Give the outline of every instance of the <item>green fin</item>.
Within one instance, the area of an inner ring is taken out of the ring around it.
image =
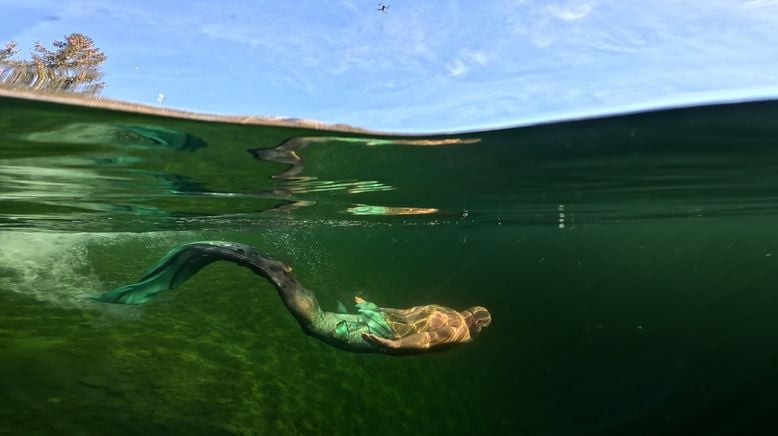
[[[348,311],[346,307],[340,300],[336,300],[337,304],[337,310],[339,313],[346,314],[348,313]]]

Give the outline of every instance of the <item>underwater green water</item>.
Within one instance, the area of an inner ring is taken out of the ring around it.
[[[434,138],[365,136],[298,129],[209,123],[3,98],[0,107],[0,433],[361,434],[764,434],[774,428],[778,402],[778,289],[778,101],[682,109]],[[270,285],[247,270],[228,264],[211,265],[180,288],[140,306],[106,305],[84,297],[136,280],[153,262],[179,243],[212,239],[245,242],[290,263],[301,282],[316,293],[325,311],[359,294],[383,306],[402,307],[434,303],[461,309],[478,304],[490,309],[494,321],[475,341],[442,353],[399,357],[345,353],[303,334]]]

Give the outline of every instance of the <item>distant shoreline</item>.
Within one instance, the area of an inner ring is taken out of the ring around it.
[[[84,96],[78,94],[44,91],[36,91],[0,86],[0,97],[5,97],[46,102],[77,106],[112,110],[182,119],[233,124],[289,127],[328,131],[379,135],[384,136],[409,136],[366,129],[343,124],[328,124],[315,120],[265,116],[228,116],[193,112],[176,109],[163,108],[142,104],[132,103],[105,98]]]
[[[778,103],[778,96],[730,98],[715,99],[708,101],[690,102],[640,107],[623,106],[599,112],[550,115],[536,119],[529,118],[520,123],[492,127],[434,132],[390,132],[357,127],[346,124],[332,124],[310,119],[254,115],[250,116],[231,116],[202,113],[135,103],[74,93],[34,90],[5,85],[0,82],[0,98],[4,97],[126,112],[136,114],[143,114],[181,119],[230,124],[268,126],[310,129],[325,132],[340,132],[391,138],[412,138],[416,137],[441,138],[456,136],[465,136],[512,129],[545,126],[555,124],[574,123],[599,119],[633,116],[643,114],[718,107],[742,104]]]

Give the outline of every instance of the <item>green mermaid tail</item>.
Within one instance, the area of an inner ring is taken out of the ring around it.
[[[390,339],[395,337],[379,307],[369,302],[357,304],[359,314],[337,313],[322,311],[314,294],[297,281],[291,274],[291,268],[282,262],[260,252],[253,247],[235,242],[210,241],[190,243],[176,248],[165,255],[137,282],[123,286],[94,297],[98,301],[123,304],[143,304],[159,293],[177,288],[207,265],[220,260],[229,261],[248,268],[269,280],[277,290],[287,308],[297,320],[305,332],[337,347],[351,351],[380,351],[376,346],[364,340],[362,333],[370,333]]]
[[[125,285],[92,298],[102,302],[126,304],[143,304],[158,293],[174,289],[179,286],[203,268],[211,263],[222,260],[231,262],[250,269],[255,273],[268,279],[277,290],[283,301],[292,314],[304,328],[308,329],[320,310],[319,304],[312,291],[305,288],[290,274],[291,268],[282,262],[248,245],[233,242],[217,241],[206,241],[183,245],[172,250],[153,266],[137,283]]]
[[[257,251],[252,247],[241,244],[217,241],[211,242],[195,242],[178,247],[168,253],[161,259],[137,282],[123,286],[92,298],[103,302],[127,304],[143,304],[160,292],[175,289],[206,266],[220,260],[226,260],[245,266],[250,262],[249,255]]]
[[[127,304],[143,304],[158,293],[176,288],[204,267],[221,258],[209,254],[208,250],[191,250],[200,245],[207,247],[206,243],[197,242],[179,247],[169,252],[161,259],[137,282],[123,286],[92,298],[103,302]]]

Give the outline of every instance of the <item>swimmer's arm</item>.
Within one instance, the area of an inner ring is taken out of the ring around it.
[[[380,310],[386,313],[397,315],[404,316],[408,313],[419,308],[404,309],[388,308],[384,307],[380,307]],[[354,299],[355,303],[358,304],[366,303],[368,302],[359,296],[355,296]]]
[[[425,306],[415,306],[407,309],[403,309],[380,307],[380,309],[386,313],[396,315],[407,318],[412,318],[415,320],[421,318],[426,317],[439,306],[431,305]]]
[[[380,310],[385,313],[394,315],[404,320],[410,311],[416,308],[408,309],[400,309],[392,308],[380,307]],[[357,305],[368,302],[359,296],[354,296],[354,300]]]
[[[403,309],[399,309],[391,308],[380,307],[381,311],[386,313],[405,317],[407,310]]]
[[[379,308],[384,312],[397,317],[404,322],[408,324],[413,324],[426,323],[425,320],[429,318],[432,313],[440,310],[442,307],[435,305],[429,305],[425,306],[417,306],[406,309],[385,308],[383,307]]]
[[[405,309],[401,309],[380,307],[380,310],[385,313],[391,315],[402,322],[411,324],[417,322],[419,318],[423,318],[427,316],[427,314],[420,314],[418,308]]]
[[[450,327],[446,327],[435,331],[416,333],[397,340],[391,340],[383,338],[370,334],[363,334],[363,339],[374,344],[390,349],[428,349],[437,345],[455,342],[466,342],[469,338],[460,337],[456,329]]]

